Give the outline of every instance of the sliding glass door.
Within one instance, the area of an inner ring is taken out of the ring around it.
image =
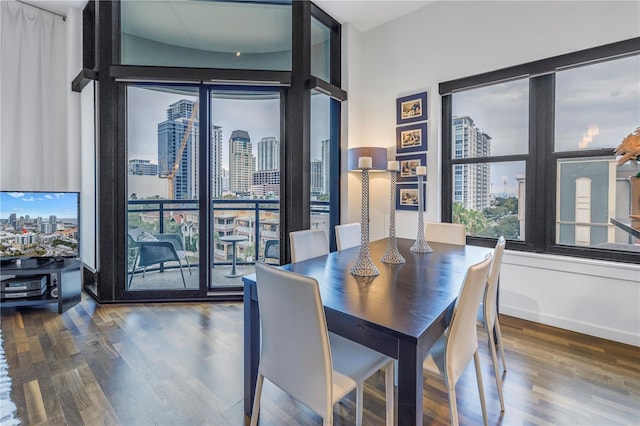
[[[255,272],[253,266],[256,260],[279,264],[280,252],[280,230],[280,94],[279,89],[212,87],[210,93],[211,110],[210,127],[211,203],[211,249],[212,269],[210,290],[240,290],[242,286],[241,276]]]
[[[255,261],[280,262],[280,89],[209,87],[190,85],[131,84],[126,86],[127,114],[127,276],[125,292],[145,292],[152,297],[170,297],[176,291],[240,291],[242,287],[241,275],[253,273]],[[205,209],[202,214],[200,199],[204,199],[202,194],[208,194]],[[209,259],[210,269],[201,273],[200,269]]]

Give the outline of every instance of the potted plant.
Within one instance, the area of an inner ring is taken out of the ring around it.
[[[615,155],[620,156],[617,162],[618,165],[622,165],[628,161],[632,161],[637,166],[640,161],[640,126],[634,132],[626,136],[615,150]],[[632,226],[636,225],[640,227],[640,171],[634,176],[629,177],[631,189],[631,216]]]

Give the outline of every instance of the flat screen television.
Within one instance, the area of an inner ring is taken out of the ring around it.
[[[10,269],[18,260],[33,259],[38,266],[52,261],[70,257],[75,258],[79,257],[79,192],[44,192],[0,191],[0,251],[1,267]]]

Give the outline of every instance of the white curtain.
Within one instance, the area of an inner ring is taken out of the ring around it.
[[[0,190],[38,191],[64,191],[73,185],[68,170],[79,165],[68,160],[77,157],[76,153],[67,152],[67,93],[70,89],[66,76],[66,35],[65,22],[58,16],[15,1],[0,1]]]

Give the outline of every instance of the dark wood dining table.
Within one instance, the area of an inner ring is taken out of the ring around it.
[[[430,243],[433,253],[420,254],[409,251],[414,240],[397,239],[399,250],[407,262],[403,264],[391,265],[379,261],[386,249],[387,239],[370,242],[371,256],[381,274],[375,277],[355,277],[349,272],[358,257],[359,246],[311,259],[282,266],[284,269],[315,278],[319,284],[329,330],[387,355],[398,360],[397,420],[399,425],[423,425],[422,403],[423,393],[423,360],[429,349],[446,328],[461,285],[468,267],[483,260],[492,249],[483,247]],[[260,332],[259,309],[254,275],[244,276],[244,413],[250,418],[254,396],[260,348]]]

